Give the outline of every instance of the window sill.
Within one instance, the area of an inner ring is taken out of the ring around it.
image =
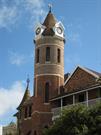
[[[45,61],[45,64],[47,64],[51,63],[51,61]]]
[[[44,103],[44,105],[50,105],[50,103]]]
[[[24,118],[24,120],[28,120],[32,118],[30,117],[26,117],[28,118]]]

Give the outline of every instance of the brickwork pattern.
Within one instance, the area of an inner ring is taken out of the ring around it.
[[[92,75],[79,68],[78,68],[68,82],[69,83],[66,83],[64,87],[65,87],[65,92],[71,92],[83,89],[95,84],[96,84],[96,78]]]

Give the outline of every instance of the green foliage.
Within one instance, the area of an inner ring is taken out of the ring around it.
[[[101,135],[101,103],[97,104],[88,108],[86,106],[82,105],[77,105],[70,107],[67,109],[63,110],[62,114],[59,118],[55,120],[54,124],[48,129],[44,130],[44,135]]]
[[[86,124],[87,124],[88,128],[89,128],[88,135],[101,135],[101,103],[97,103],[97,104],[93,106],[90,108],[89,109],[88,113],[89,111],[89,118]]]

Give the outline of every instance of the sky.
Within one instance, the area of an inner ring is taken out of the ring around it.
[[[35,27],[39,21],[41,24],[48,12],[48,4],[50,3],[53,5],[52,10],[53,13],[57,19],[57,20],[62,22],[65,28],[65,37],[66,41],[65,46],[64,60],[65,64],[65,73],[69,72],[73,72],[73,71],[77,65],[81,65],[82,67],[86,67],[94,70],[101,73],[101,0],[44,0],[0,0],[0,127],[8,124],[12,121],[17,120],[13,116],[14,113],[16,113],[16,109],[19,104],[21,100],[26,87],[26,81],[28,74],[30,79],[30,90],[33,95],[33,88],[34,66],[34,45],[33,41],[35,33]]]

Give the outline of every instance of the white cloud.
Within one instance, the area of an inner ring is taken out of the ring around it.
[[[44,7],[45,5],[44,0],[21,0],[23,1],[19,0],[15,0],[11,1],[6,0],[2,0],[1,2],[0,0],[0,28],[5,28],[9,29],[12,25],[14,26],[16,26],[12,24],[16,24],[19,19],[19,22],[24,15],[24,18],[28,18],[31,22],[33,24],[34,24],[41,19],[43,18],[41,17],[45,14]]]
[[[44,5],[45,7],[45,3],[44,0],[25,0],[24,5],[25,10],[28,12],[29,12],[30,20],[30,25],[32,28],[35,24],[36,26],[36,23],[42,21],[44,16],[46,15]]]
[[[10,56],[9,59],[11,64],[19,66],[25,63],[26,63],[26,59],[24,55],[19,54],[15,52],[9,52]]]
[[[13,65],[20,66],[27,63],[32,62],[34,55],[32,52],[29,54],[20,54],[17,52],[12,51],[8,51],[9,58],[9,62]]]
[[[21,81],[16,81],[16,83],[15,81],[9,89],[4,88],[0,88],[0,115],[2,119],[2,116],[6,114],[8,111],[12,111],[16,109],[16,108],[19,104],[20,103],[23,96],[24,91],[24,87]]]
[[[16,7],[11,7],[13,8],[4,6],[1,8],[0,9],[0,27],[2,28],[3,27],[8,28],[8,26],[14,24],[17,20],[16,15],[17,17],[17,12]]]

